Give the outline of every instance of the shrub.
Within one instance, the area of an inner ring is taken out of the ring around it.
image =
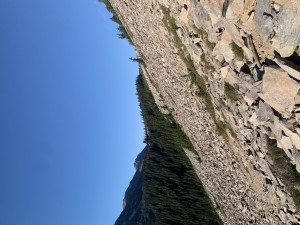
[[[229,45],[231,45],[231,48],[233,52],[236,57],[242,60],[244,57],[244,53],[242,48],[238,46],[235,42],[233,42]]]
[[[124,26],[123,25],[117,14],[109,1],[110,0],[98,0],[101,2],[105,5],[107,10],[114,15],[110,18],[110,19],[119,25],[117,29],[120,33],[118,35],[119,38],[123,39],[127,39],[130,44],[133,45],[132,39],[131,38],[128,32]]]
[[[232,101],[237,101],[239,99],[238,96],[238,95],[235,88],[231,85],[229,83],[225,82],[225,86],[224,89],[226,97]]]

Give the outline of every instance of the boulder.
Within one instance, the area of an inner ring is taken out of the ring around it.
[[[272,0],[257,0],[257,4],[255,8],[254,21],[256,28],[262,39],[265,41],[270,37],[272,36],[274,31],[273,30],[274,25],[273,20],[274,16],[275,16],[273,11],[272,10]]]
[[[270,67],[265,67],[265,73],[263,77],[263,92],[261,96],[265,101],[269,105],[277,111],[281,113],[284,117],[289,118],[294,108],[295,102],[294,100],[300,88],[300,84],[298,83],[288,76],[288,74],[284,71]]]
[[[226,62],[228,62],[232,61],[235,57],[234,53],[232,51],[230,46],[230,42],[222,40],[216,44],[216,45],[213,51],[213,56],[219,56],[219,55],[223,56]]]
[[[259,103],[259,108],[256,114],[257,114],[257,120],[262,123],[267,122],[270,118],[268,114],[267,108],[265,104],[265,102],[264,104],[261,100]]]
[[[288,57],[292,55],[296,47],[300,45],[300,14],[299,1],[297,4],[297,1],[287,0],[282,6],[279,12],[278,17],[278,35],[279,47],[278,51],[281,55],[283,57]]]
[[[299,80],[300,80],[300,72],[293,68],[287,65],[286,65],[285,61],[278,59],[274,59],[275,62],[285,71],[291,76],[296,79]]]

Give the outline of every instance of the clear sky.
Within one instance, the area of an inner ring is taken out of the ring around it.
[[[142,142],[144,134],[135,89],[135,81],[139,67],[128,59],[135,56],[133,49],[126,40],[117,39],[116,25],[109,20],[110,15],[106,12],[104,5],[95,0],[0,0],[0,7],[0,218],[0,225],[111,225],[121,212],[124,193],[134,172],[133,161],[144,146]]]

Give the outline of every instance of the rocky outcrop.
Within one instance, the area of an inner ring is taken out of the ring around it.
[[[216,206],[225,224],[299,224],[300,216],[294,201],[285,184],[272,171],[273,162],[269,155],[268,139],[274,140],[300,173],[300,111],[299,78],[298,57],[300,41],[299,37],[300,5],[296,0],[230,0],[175,0],[110,0],[113,6],[130,32],[138,55],[143,59],[146,66],[142,66],[149,86],[161,110],[166,114],[171,113],[190,139],[202,160],[201,164],[190,157],[195,169]],[[192,85],[185,78],[191,71],[201,77],[209,95],[203,92],[203,87]],[[167,23],[173,17],[175,24],[169,28]],[[171,11],[166,17],[163,6]]]

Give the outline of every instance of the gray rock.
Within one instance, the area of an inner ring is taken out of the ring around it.
[[[300,18],[299,11],[294,10],[290,7],[282,7],[278,15],[278,34],[279,48],[283,50],[279,51],[282,57],[287,57],[291,55],[292,55],[293,51],[289,50],[289,51],[286,50],[290,49],[294,49],[297,47],[296,46],[300,45]]]
[[[269,37],[271,37],[272,36],[274,32],[273,29],[274,25],[273,23],[274,13],[272,10],[272,0],[257,0],[257,4],[255,8],[255,11],[254,20],[256,27],[259,32],[260,35],[265,42]]]
[[[261,100],[259,103],[259,108],[257,112],[257,120],[260,122],[266,122],[270,119],[269,117],[265,103],[264,104]]]

